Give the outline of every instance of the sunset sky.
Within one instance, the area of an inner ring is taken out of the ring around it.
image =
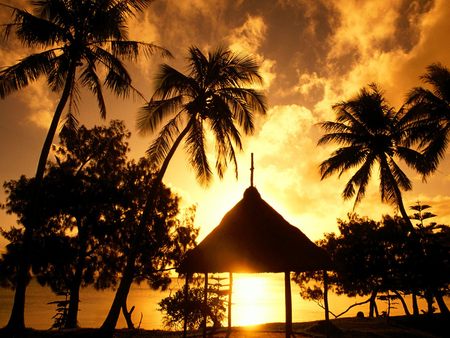
[[[130,67],[136,87],[149,98],[153,92],[152,80],[159,63],[166,62],[178,69],[184,70],[187,49],[194,45],[205,51],[222,45],[255,56],[261,65],[269,108],[267,116],[256,120],[257,129],[254,136],[244,138],[244,151],[238,156],[239,180],[234,178],[232,167],[222,181],[216,178],[208,188],[201,187],[196,181],[183,149],[179,149],[163,181],[181,195],[186,205],[197,203],[197,225],[201,227],[201,239],[219,223],[225,212],[241,199],[244,191],[250,184],[250,153],[255,155],[255,185],[266,201],[313,240],[321,238],[324,232],[336,231],[336,218],[343,218],[352,210],[353,201],[343,202],[341,195],[347,176],[335,177],[320,181],[318,165],[329,156],[334,146],[324,147],[315,145],[322,132],[316,123],[335,118],[331,107],[334,103],[351,98],[358,90],[372,82],[379,84],[391,105],[399,109],[409,89],[422,84],[419,78],[429,64],[437,61],[450,68],[450,6],[447,0],[426,1],[288,0],[273,1],[265,0],[190,0],[156,0],[145,13],[129,23],[131,39],[156,43],[170,50],[176,58],[164,60],[157,56]],[[44,80],[0,101],[0,181],[18,178],[22,174],[33,177],[42,145],[58,96],[49,92]],[[405,206],[419,202],[431,205],[437,222],[450,224],[450,153],[436,172],[425,184],[414,172],[409,172],[414,183],[413,190],[404,194]],[[130,158],[141,158],[153,138],[138,135],[135,131],[136,112],[144,102],[138,99],[120,100],[107,95],[108,119],[123,119],[132,133]],[[376,178],[362,203],[357,207],[356,212],[378,219],[385,213],[394,214],[394,208],[380,203]],[[31,52],[12,39],[7,43],[2,41],[0,47],[0,66],[9,66]],[[83,92],[79,120],[89,126],[102,123],[94,99],[89,93]],[[15,224],[15,218],[0,210],[0,227],[7,228]],[[10,20],[8,10],[0,8],[0,22],[4,23]],[[28,1],[2,1],[23,8]],[[208,149],[214,164],[214,147],[212,143]],[[0,203],[4,203],[6,195],[1,193]],[[0,249],[7,243],[1,238]]]

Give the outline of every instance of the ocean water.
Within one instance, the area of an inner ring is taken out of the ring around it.
[[[284,274],[258,274],[254,275],[240,274],[235,274],[232,307],[232,326],[247,325],[269,322],[284,322],[285,318]],[[170,288],[164,292],[152,290],[144,283],[139,286],[134,285],[130,291],[127,304],[130,309],[134,304],[133,321],[137,325],[142,317],[141,328],[148,329],[163,329],[163,315],[158,309],[158,303],[172,292],[183,286],[183,280],[174,278]],[[47,303],[59,299],[49,288],[42,287],[35,282],[31,282],[27,292],[25,317],[27,326],[39,329],[49,329],[53,321],[52,317],[55,313],[56,306]],[[79,319],[79,325],[86,328],[100,326],[108,311],[114,296],[114,290],[98,291],[92,288],[81,289]],[[300,298],[298,286],[291,282],[292,294],[293,322],[319,320],[324,319],[324,310],[312,301],[306,301]],[[8,321],[13,299],[13,291],[6,289],[0,288],[0,327],[4,326]],[[350,305],[356,302],[360,302],[364,298],[351,298],[329,294],[329,309],[336,314],[342,312]],[[368,310],[368,304],[352,308],[345,316],[355,316],[358,311],[363,311],[367,316]],[[400,315],[404,312],[398,301],[391,310],[391,315]],[[387,310],[387,305],[383,302],[378,302],[379,312]],[[121,315],[117,328],[127,327]],[[425,304],[421,301],[420,305],[424,310]]]

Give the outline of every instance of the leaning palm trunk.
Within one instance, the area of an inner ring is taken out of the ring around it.
[[[169,163],[182,140],[188,132],[192,124],[188,124],[179,135],[168,153],[159,171],[149,192],[142,216],[131,247],[127,260],[127,264],[123,272],[122,278],[119,285],[109,312],[101,328],[105,332],[110,335],[114,329],[115,329],[121,308],[126,302],[130,288],[133,282],[136,271],[135,270],[135,266],[138,253],[139,241],[144,232],[147,222],[148,222],[155,207],[156,198],[156,194],[168,167]]]
[[[54,114],[52,121],[42,148],[38,165],[35,177],[35,185],[32,200],[33,205],[32,210],[33,216],[31,219],[31,224],[27,224],[24,229],[23,250],[23,254],[19,261],[13,307],[11,313],[10,318],[6,327],[7,330],[21,330],[25,328],[25,322],[24,317],[26,289],[30,279],[30,269],[31,265],[30,258],[30,253],[28,249],[33,237],[33,228],[41,226],[38,223],[38,216],[40,199],[38,198],[42,183],[45,171],[45,167],[52,142],[56,132],[62,113],[69,98],[75,76],[76,64],[72,63],[70,67],[63,92]]]
[[[407,225],[411,232],[414,233],[414,228],[410,218],[405,209],[401,193],[400,189],[396,186],[394,188],[396,193],[397,205],[402,216],[402,217]]]

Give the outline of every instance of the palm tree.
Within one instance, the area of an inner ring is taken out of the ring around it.
[[[411,128],[411,134],[414,138],[413,140],[419,142],[424,149],[424,153],[428,161],[432,166],[432,171],[436,170],[440,160],[444,157],[450,138],[450,71],[440,63],[435,63],[427,66],[427,73],[420,78],[432,88],[430,89],[419,87],[413,88],[408,95],[407,102],[409,107],[407,115]]]
[[[181,142],[185,140],[190,163],[195,170],[197,178],[202,184],[207,184],[212,179],[212,173],[206,152],[206,128],[209,128],[214,136],[216,153],[216,161],[215,166],[219,177],[223,176],[229,162],[233,162],[237,176],[237,165],[235,147],[242,149],[241,135],[237,126],[246,134],[251,134],[254,130],[254,113],[266,114],[265,96],[259,91],[246,86],[262,80],[258,70],[258,65],[252,57],[238,55],[227,49],[219,48],[207,55],[203,54],[199,48],[190,47],[188,59],[188,71],[186,75],[166,64],[161,65],[160,72],[156,78],[156,90],[149,103],[140,110],[138,117],[138,129],[143,133],[154,132],[163,122],[167,121],[148,150],[148,156],[159,168],[153,187],[149,192],[139,228],[143,229],[154,208],[156,190],[162,180],[170,161]],[[120,305],[124,303],[133,280],[135,253],[129,255],[126,268],[109,313],[101,328],[107,331],[114,329],[120,310]],[[138,234],[136,240],[140,239]]]
[[[337,116],[335,121],[328,121],[320,124],[327,133],[320,138],[318,144],[325,144],[333,142],[343,146],[333,152],[329,158],[320,164],[321,179],[324,179],[336,173],[340,176],[345,172],[355,168],[357,170],[347,183],[342,194],[344,199],[349,199],[355,196],[355,206],[362,200],[376,163],[379,168],[379,175],[381,200],[397,206],[404,220],[413,229],[412,225],[403,203],[401,190],[407,191],[412,188],[411,181],[397,163],[397,159],[404,161],[407,165],[424,176],[429,173],[430,169],[422,153],[408,146],[410,143],[407,130],[408,125],[405,121],[403,108],[396,112],[386,101],[383,95],[375,84],[371,84],[368,88],[363,88],[357,96],[347,101],[341,102],[333,106]]]
[[[0,97],[4,98],[8,95],[25,87],[42,76],[46,77],[50,90],[61,94],[40,155],[35,177],[36,187],[34,209],[39,210],[37,194],[44,174],[47,159],[52,142],[62,115],[67,106],[64,128],[77,129],[76,108],[80,93],[79,87],[85,87],[95,95],[102,119],[106,117],[106,106],[103,94],[103,85],[120,97],[126,97],[132,92],[136,92],[131,83],[131,79],[122,61],[134,61],[142,54],[148,56],[158,51],[165,55],[169,55],[168,51],[154,44],[127,40],[127,32],[126,19],[145,8],[150,0],[103,0],[99,1],[77,0],[42,0],[34,2],[34,14],[12,6],[2,5],[12,10],[13,14],[12,22],[4,26],[3,35],[6,40],[13,31],[24,45],[40,51],[27,56],[14,65],[0,70]],[[29,268],[25,251],[18,272],[17,285],[12,313],[7,328],[12,329],[20,329],[24,327],[24,300]],[[31,225],[25,226],[24,242],[28,244],[32,236]],[[106,70],[105,78],[102,82],[98,74],[99,67]]]

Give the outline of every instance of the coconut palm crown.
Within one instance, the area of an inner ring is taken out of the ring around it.
[[[450,139],[450,70],[438,62],[427,66],[427,73],[420,77],[424,83],[429,86],[428,88],[420,87],[413,88],[408,95],[407,102],[408,109],[407,118],[409,120],[411,140],[419,143],[424,149],[424,153],[431,166],[431,172],[436,170],[440,161],[445,155]]]
[[[261,91],[249,87],[253,83],[262,81],[256,61],[250,56],[242,56],[224,48],[219,48],[205,55],[198,47],[190,47],[188,59],[188,70],[186,75],[166,64],[161,65],[155,84],[156,90],[149,103],[140,110],[137,125],[140,133],[154,132],[163,122],[167,121],[148,149],[148,155],[157,164],[162,163],[159,174],[163,175],[172,156],[182,139],[186,137],[186,149],[198,180],[205,185],[212,179],[212,171],[207,158],[206,145],[206,130],[210,128],[215,140],[216,161],[215,165],[218,175],[222,177],[229,162],[233,162],[237,177],[237,165],[235,147],[242,149],[240,129],[246,134],[251,134],[254,130],[254,115],[260,113],[265,115],[266,109],[265,98]]]
[[[388,105],[383,95],[375,84],[371,84],[368,88],[363,88],[358,95],[347,101],[340,102],[332,107],[336,113],[336,120],[321,123],[321,127],[327,132],[319,140],[319,144],[335,143],[341,146],[330,155],[332,156],[320,164],[321,179],[324,179],[336,173],[340,176],[345,172],[355,169],[356,171],[346,184],[342,194],[344,199],[355,197],[355,206],[361,201],[364,196],[373,171],[377,163],[379,170],[379,175],[381,200],[397,206],[406,222],[412,226],[403,204],[401,190],[408,191],[413,187],[411,181],[397,163],[400,159],[417,172],[424,174],[429,170],[423,154],[417,150],[409,147],[408,133],[404,131],[407,126],[404,120],[404,113],[403,109],[396,111]]]
[[[2,36],[6,40],[14,32],[19,41],[36,52],[23,58],[17,64],[0,69],[0,97],[4,98],[8,95],[27,86],[42,76],[46,77],[50,90],[61,93],[41,156],[36,176],[42,176],[50,147],[63,111],[67,105],[67,113],[65,117],[65,127],[76,128],[77,122],[76,116],[77,104],[80,94],[80,87],[85,87],[95,95],[102,119],[106,117],[106,105],[103,93],[103,85],[120,97],[126,97],[132,92],[136,92],[131,83],[131,77],[122,61],[134,61],[141,55],[148,56],[156,52],[166,55],[170,55],[168,51],[154,44],[128,40],[126,20],[145,7],[151,1],[139,0],[41,0],[33,2],[33,12],[2,4],[2,6],[11,9],[13,17],[12,22],[3,26]],[[102,67],[106,71],[103,82],[99,76],[99,71]]]

